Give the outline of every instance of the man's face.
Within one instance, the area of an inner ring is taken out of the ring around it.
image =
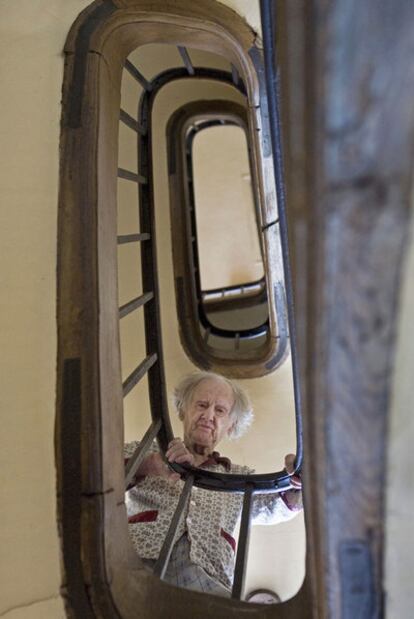
[[[228,385],[215,379],[204,379],[197,387],[194,392],[191,400],[183,415],[184,435],[184,440],[187,445],[199,445],[208,448],[211,452],[220,441],[228,432],[234,424],[234,420],[231,412],[234,402],[232,390]]]

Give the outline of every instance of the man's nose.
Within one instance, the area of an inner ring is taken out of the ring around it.
[[[214,404],[203,410],[203,417],[207,420],[212,420],[216,417],[215,416]]]

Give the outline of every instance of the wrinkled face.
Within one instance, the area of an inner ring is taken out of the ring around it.
[[[231,412],[234,402],[232,390],[228,385],[214,379],[206,379],[199,384],[193,393],[192,398],[187,408],[184,412],[182,420],[184,427],[184,440],[187,445],[199,445],[208,448],[211,452],[220,441],[229,431],[235,422]]]

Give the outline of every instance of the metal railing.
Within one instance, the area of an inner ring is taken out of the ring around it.
[[[223,300],[227,292],[233,292],[236,286],[225,286],[221,288],[208,291],[202,289],[201,278],[201,272],[198,247],[197,220],[194,186],[193,151],[194,138],[201,131],[218,126],[242,126],[235,121],[224,119],[213,119],[200,122],[192,126],[187,133],[185,141],[186,153],[186,171],[185,175],[188,191],[188,204],[189,218],[191,229],[191,245],[198,313],[200,323],[205,330],[205,341],[206,345],[211,335],[234,340],[235,349],[239,346],[241,340],[250,340],[267,336],[269,329],[269,318],[267,317],[261,324],[241,329],[220,328],[211,321],[206,311],[205,300],[214,293]],[[259,289],[259,293],[255,298],[257,305],[267,301],[266,281],[264,277],[259,280],[264,287]],[[245,291],[250,290],[258,283],[248,282],[237,287]],[[232,309],[227,302],[226,311]],[[256,201],[255,208],[257,213],[258,206]],[[234,293],[230,297],[235,300]],[[240,83],[239,77],[236,83]]]
[[[186,47],[178,47],[179,52],[186,67],[166,70],[149,82],[129,60],[124,67],[144,89],[139,103],[137,120],[121,109],[119,120],[137,134],[139,160],[137,172],[122,169],[118,169],[118,177],[138,185],[140,224],[141,233],[118,236],[118,244],[140,243],[143,293],[119,307],[119,319],[123,318],[133,312],[144,310],[146,356],[122,384],[124,397],[137,386],[144,376],[148,376],[148,382],[152,421],[144,437],[128,462],[125,473],[125,488],[129,486],[140,466],[154,439],[158,440],[162,453],[166,452],[169,442],[174,438],[169,417],[164,372],[157,267],[152,161],[152,133],[151,120],[153,103],[158,92],[166,84],[174,80],[186,78],[197,79],[206,78],[231,84],[245,95],[245,86],[234,66],[230,72],[213,69],[193,67]],[[248,547],[251,507],[255,493],[283,492],[290,487],[290,477],[285,470],[267,474],[239,475],[218,473],[173,463],[170,467],[180,474],[185,484],[154,570],[155,574],[163,578],[174,543],[176,531],[185,510],[193,486],[213,491],[240,493],[244,495],[232,597],[240,598],[242,591]],[[298,433],[297,450],[297,464],[299,469],[302,456],[301,438]]]

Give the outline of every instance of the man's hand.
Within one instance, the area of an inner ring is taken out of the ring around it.
[[[159,476],[164,478],[171,482],[177,482],[180,478],[180,474],[171,470],[159,453],[150,453],[143,461],[136,475],[137,476]],[[194,466],[195,461],[194,455],[188,450],[183,442],[180,438],[174,438],[169,444],[168,449],[166,453],[166,457],[169,462],[175,462],[179,464],[187,463]]]
[[[188,450],[183,441],[179,438],[175,438],[169,443],[166,455],[169,462],[175,462],[179,464],[183,464],[185,463],[194,466],[195,464],[195,458],[193,454]]]
[[[288,474],[292,476],[290,480],[293,488],[297,489],[301,489],[302,485],[299,475],[294,474],[295,466],[294,467],[295,461],[295,454],[287,454],[285,457],[285,468]]]
[[[180,474],[176,473],[169,468],[168,464],[166,464],[159,453],[150,453],[143,461],[137,473],[137,476],[143,475],[144,476],[159,476],[164,478],[171,482],[177,482],[180,478]]]

